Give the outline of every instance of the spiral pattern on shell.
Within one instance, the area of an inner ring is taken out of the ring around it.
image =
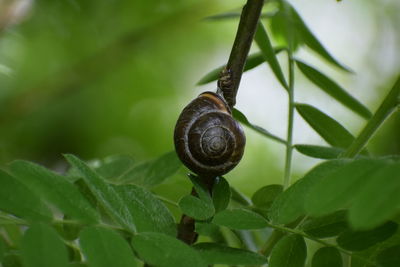
[[[205,92],[186,106],[180,116],[175,127],[174,138],[175,147],[178,155],[181,160],[190,170],[199,175],[212,176],[217,176],[225,174],[235,167],[239,162],[243,155],[245,144],[245,136],[241,126],[232,116],[229,108],[224,99],[216,93],[210,92]]]

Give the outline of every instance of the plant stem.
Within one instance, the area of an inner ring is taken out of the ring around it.
[[[352,158],[359,154],[377,130],[391,113],[396,110],[399,104],[400,86],[400,75],[395,84],[390,91],[377,110],[361,132],[353,142],[343,154],[341,157]]]
[[[346,254],[344,255],[345,257],[344,256],[345,264],[344,266],[347,267],[351,267],[351,261],[352,263],[351,255],[346,255]]]
[[[288,124],[286,146],[285,168],[284,172],[283,185],[284,189],[288,188],[290,184],[291,171],[293,148],[293,135],[294,113],[295,109],[294,96],[294,61],[291,50],[287,48],[288,58],[288,74],[289,78],[288,93]],[[264,255],[268,257],[272,251],[272,250],[275,245],[285,234],[277,230],[274,230],[271,235],[268,239],[264,244],[260,251]],[[292,227],[296,227],[299,223],[296,222]]]
[[[235,105],[237,92],[248,53],[252,43],[264,2],[264,0],[247,0],[247,2],[243,9],[235,39],[227,65],[225,69],[226,73],[224,71],[221,73],[222,77],[218,81],[219,90],[222,90],[225,99],[231,108]],[[187,215],[183,214],[178,229],[178,238],[189,245],[194,243],[197,238],[197,234],[195,231],[195,220]],[[211,195],[214,178],[216,177],[202,177],[204,182],[206,183]],[[192,195],[196,195],[195,189],[192,189]]]
[[[224,97],[231,108],[235,105],[237,93],[247,56],[250,49],[260,16],[264,1],[265,0],[247,0],[247,2],[242,11],[242,12],[238,28],[234,42],[226,68],[228,78],[228,86],[220,86],[223,82],[224,74],[224,70],[221,74],[222,76],[218,82],[219,87],[222,91]]]
[[[284,189],[288,188],[290,184],[292,156],[293,152],[293,135],[294,113],[295,108],[294,97],[294,61],[292,55],[292,51],[288,50],[289,77],[288,98],[288,127],[287,131],[286,150],[286,154],[285,167],[283,185]]]

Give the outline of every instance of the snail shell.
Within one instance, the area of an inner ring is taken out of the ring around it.
[[[180,116],[175,127],[174,138],[175,146],[178,156],[185,166],[198,175],[209,176],[220,176],[230,171],[238,164],[244,153],[245,141],[245,136],[242,128],[238,122],[233,118],[229,107],[221,95],[211,92],[204,92],[185,107]]]

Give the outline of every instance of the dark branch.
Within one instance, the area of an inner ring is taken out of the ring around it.
[[[247,0],[247,2],[243,9],[240,20],[235,40],[231,52],[226,68],[221,74],[221,77],[218,82],[218,85],[230,107],[234,106],[236,102],[236,97],[247,56],[251,46],[261,13],[264,2],[264,0]]]
[[[218,81],[218,85],[230,107],[234,106],[236,102],[236,96],[245,63],[257,26],[263,5],[264,0],[248,0],[243,9],[236,36],[227,65],[224,71],[222,71],[220,79]],[[180,223],[178,226],[178,239],[190,245],[197,241],[196,240],[198,235],[195,231],[195,220],[187,215],[182,215]],[[203,182],[206,184],[211,195],[215,177],[202,177]],[[196,195],[195,189],[192,189],[192,195]]]

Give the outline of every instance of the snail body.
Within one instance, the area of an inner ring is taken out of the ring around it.
[[[174,137],[175,148],[178,156],[185,166],[198,175],[209,176],[219,176],[225,174],[234,168],[238,164],[244,153],[245,141],[245,136],[242,128],[238,122],[233,118],[229,107],[223,97],[213,92],[204,92],[186,106],[179,117],[175,128]]]

